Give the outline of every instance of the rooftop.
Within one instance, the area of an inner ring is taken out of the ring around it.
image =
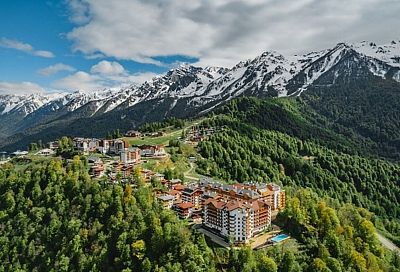
[[[192,203],[188,202],[184,202],[177,205],[177,207],[181,209],[185,209],[192,208],[194,205]]]
[[[158,200],[159,199],[163,201],[168,201],[176,199],[173,197],[175,196],[169,195],[161,195],[163,196],[158,196]]]

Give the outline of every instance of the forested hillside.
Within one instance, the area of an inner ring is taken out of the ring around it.
[[[274,182],[283,185],[287,193],[287,208],[279,214],[275,223],[279,225],[294,238],[288,246],[280,246],[254,251],[247,247],[229,250],[217,247],[169,210],[163,210],[155,200],[152,185],[143,183],[137,167],[132,176],[132,184],[116,184],[107,182],[106,178],[90,179],[86,158],[77,156],[68,161],[58,158],[30,162],[15,160],[0,166],[0,271],[186,271],[319,272],[362,272],[366,271],[399,272],[400,258],[398,254],[385,250],[377,239],[376,228],[395,243],[400,246],[400,166],[396,162],[380,159],[373,152],[377,146],[375,140],[359,137],[355,129],[349,127],[350,134],[341,134],[329,127],[329,119],[311,108],[302,100],[293,98],[262,100],[243,97],[210,114],[200,125],[224,128],[198,144],[197,172],[226,181],[249,181]],[[182,128],[183,120],[170,119],[162,123],[153,123],[142,126],[144,131],[155,131],[167,125]],[[180,140],[175,140],[176,147],[181,145]]]
[[[394,237],[395,241],[400,245],[400,166],[396,163],[356,155],[371,152],[367,149],[351,149],[352,144],[358,143],[326,129],[317,127],[307,120],[296,115],[292,108],[298,105],[289,100],[283,101],[262,101],[246,98],[232,103],[220,111],[220,114],[207,121],[207,125],[225,126],[225,130],[212,136],[209,141],[200,142],[199,152],[205,159],[199,163],[202,173],[230,180],[246,181],[257,180],[271,181],[298,188],[311,188],[321,196],[328,196],[345,203],[352,203],[357,206],[367,208],[378,216],[379,220]]]
[[[378,77],[361,80],[348,80],[342,84],[336,84],[327,86],[323,84],[314,86],[302,97],[305,103],[309,106],[317,113],[325,118],[324,123],[318,122],[322,125],[336,132],[352,138],[364,139],[364,141],[369,142],[369,148],[376,154],[380,156],[400,161],[400,88],[399,83],[392,80],[384,80]]]
[[[137,189],[133,191],[130,185],[106,185],[100,181],[91,180],[89,176],[83,160],[76,156],[73,161],[64,167],[61,160],[27,165],[25,170],[17,169],[14,164],[0,168],[0,271],[214,271],[214,264],[212,251],[206,244],[203,236],[194,235],[171,211],[163,210],[154,200],[151,187],[145,187],[138,177],[136,182]]]
[[[254,252],[247,248],[236,251],[231,251],[224,256],[225,266],[230,271],[262,271],[297,272],[305,271],[309,272],[374,271],[399,271],[400,259],[398,255],[385,253],[376,237],[374,227],[371,221],[371,214],[366,210],[357,208],[350,204],[342,206],[336,201],[319,199],[311,190],[300,189],[289,199],[285,211],[280,215],[280,219],[285,227],[302,245],[297,247],[274,247]]]
[[[373,224],[374,216],[367,211],[349,204],[344,206],[328,198],[322,199],[309,190],[285,187],[293,195],[288,198],[286,210],[279,215],[279,224],[299,241],[290,246],[276,247],[255,251],[247,247],[229,250],[215,247],[212,243],[207,243],[203,235],[191,230],[185,221],[180,221],[173,212],[162,209],[154,200],[151,184],[146,187],[135,172],[133,181],[135,186],[111,184],[93,180],[88,177],[84,159],[76,157],[69,163],[64,165],[59,159],[27,164],[9,164],[0,168],[0,231],[0,271],[177,271],[288,272],[303,272],[377,271],[400,272],[400,257],[396,254],[385,251],[376,238]]]

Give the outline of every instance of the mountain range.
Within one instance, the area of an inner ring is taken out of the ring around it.
[[[398,95],[400,91],[400,40],[384,45],[378,45],[372,42],[363,42],[355,44],[339,43],[333,48],[301,55],[285,56],[276,52],[265,52],[251,60],[241,61],[232,68],[216,67],[196,67],[185,64],[171,70],[165,74],[139,85],[133,84],[128,87],[87,92],[16,95],[0,95],[0,150],[10,151],[25,148],[31,142],[40,140],[49,141],[64,135],[76,136],[101,137],[108,131],[118,128],[125,130],[136,128],[146,122],[160,121],[167,117],[189,118],[204,114],[237,97],[244,96],[253,96],[261,98],[290,96],[303,98],[309,106],[326,119],[318,122],[335,123],[336,129],[341,132],[350,126],[354,130],[353,124],[346,124],[349,118],[341,122],[339,112],[332,113],[331,106],[338,102],[345,106],[353,99],[360,100],[362,111],[367,111],[369,107],[380,106],[369,110],[378,114],[386,113],[396,119],[398,115]],[[370,132],[366,133],[362,128],[355,128],[362,137],[373,138]],[[390,112],[379,110],[387,104],[391,105]],[[390,98],[389,103],[380,103],[379,97]],[[365,97],[378,97],[374,104],[369,98],[366,105]],[[389,145],[394,146],[395,151],[400,150],[399,144],[395,142]],[[337,107],[344,114],[348,108]],[[352,91],[364,85],[364,90]],[[379,131],[386,130],[377,124]],[[336,100],[332,101],[333,89]]]

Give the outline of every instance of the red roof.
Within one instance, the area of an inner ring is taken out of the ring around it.
[[[171,190],[167,193],[171,195],[176,195],[182,193],[180,191],[176,190]]]
[[[179,185],[174,186],[174,190],[176,190],[181,191],[185,189],[185,186],[181,184],[177,184]]]
[[[222,201],[210,198],[208,199],[204,202],[205,205],[212,204],[215,208],[220,209],[222,209],[225,205],[226,203]]]
[[[177,207],[181,209],[185,209],[192,208],[194,205],[192,203],[188,202],[184,202],[177,205]]]

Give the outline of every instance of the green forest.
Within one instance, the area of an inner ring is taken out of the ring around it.
[[[179,219],[174,212],[162,208],[155,199],[152,184],[145,184],[137,171],[133,171],[130,184],[116,184],[108,182],[105,178],[93,179],[88,174],[87,159],[74,151],[68,138],[62,138],[57,154],[63,157],[37,161],[15,160],[0,166],[0,271],[154,271],[301,272],[400,272],[400,256],[385,249],[377,239],[376,230],[400,246],[400,165],[385,152],[375,153],[380,144],[371,137],[360,137],[357,130],[347,125],[345,134],[330,127],[329,118],[316,112],[301,99],[277,99],[261,100],[242,97],[211,113],[200,125],[206,127],[224,127],[198,146],[197,172],[229,182],[245,181],[274,182],[283,186],[287,194],[286,209],[279,214],[275,223],[295,238],[285,244],[254,251],[247,247],[225,249],[217,246],[190,226],[189,222]],[[143,126],[145,131],[156,131],[167,126],[183,128],[185,121],[172,118],[164,123],[154,123]]]
[[[206,244],[203,236],[192,234],[183,221],[179,220],[171,211],[163,210],[154,199],[151,187],[146,187],[140,179],[136,179],[134,191],[130,185],[107,185],[103,182],[90,179],[83,160],[76,156],[71,163],[64,165],[61,160],[53,160],[37,164],[30,164],[23,171],[10,164],[0,169],[0,247],[0,271],[206,271],[214,266],[212,250]]]
[[[219,248],[207,243],[204,236],[193,231],[171,211],[162,209],[154,200],[151,186],[145,186],[140,177],[134,173],[134,182],[125,186],[106,183],[102,180],[93,180],[89,178],[84,160],[77,156],[68,164],[56,159],[22,166],[9,164],[0,169],[1,184],[0,231],[0,271],[237,271],[270,272],[305,271],[382,271],[399,272],[400,257],[384,250],[376,238],[372,214],[366,210],[350,204],[343,205],[329,198],[321,198],[309,189],[296,190],[288,200],[286,210],[279,215],[278,220],[300,244],[293,247],[274,247],[263,250],[254,251],[246,247],[228,250]]]
[[[346,152],[351,145],[350,141],[345,139],[340,135],[324,129],[313,129],[312,125],[297,115],[293,114],[294,110],[286,110],[297,106],[292,100],[274,101],[262,101],[250,98],[245,98],[232,102],[222,110],[219,115],[205,121],[206,125],[225,126],[225,130],[212,136],[208,141],[201,142],[199,146],[199,153],[206,159],[199,161],[199,171],[207,175],[216,176],[226,180],[249,181],[271,181],[296,188],[311,188],[322,197],[328,196],[345,203],[351,203],[359,207],[363,207],[373,212],[376,216],[376,224],[392,238],[400,246],[400,164],[372,157],[358,155],[358,151]],[[327,146],[321,145],[324,138]]]
[[[372,153],[385,158],[400,161],[400,132],[399,128],[400,124],[400,94],[398,84],[395,80],[383,80],[378,77],[374,77],[363,80],[351,81],[346,81],[341,84],[334,84],[331,86],[317,85],[312,87],[302,99],[305,104],[314,112],[314,115],[323,116],[323,121],[320,117],[319,124],[347,137],[361,139]]]

